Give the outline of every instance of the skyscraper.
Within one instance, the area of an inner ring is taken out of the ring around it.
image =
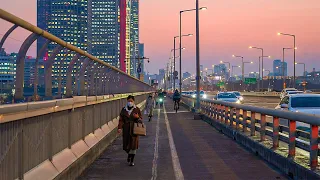
[[[128,69],[123,69],[132,75],[134,74],[133,68],[136,67],[135,61],[129,61],[139,54],[139,49],[139,4],[139,0],[51,0],[37,0],[37,18],[38,26],[67,42],[91,54],[117,68],[126,67],[124,63],[126,59]],[[62,76],[65,77],[67,65],[75,54],[71,54],[66,57],[64,63],[60,64],[65,54],[61,52],[56,57],[53,67],[53,81],[55,82],[58,78],[60,68],[62,67]],[[50,55],[56,45],[50,42],[45,56]],[[42,37],[38,41],[37,48],[38,52],[45,42]],[[65,78],[62,78],[62,83],[65,84]],[[131,68],[133,73],[130,73]]]
[[[145,57],[144,52],[144,44],[143,43],[139,43],[139,47],[138,51],[139,55],[139,58],[141,58]],[[144,70],[144,62],[145,62],[142,58],[141,63],[141,71],[143,74]]]
[[[37,0],[37,26],[42,29],[46,31],[48,31],[48,25],[51,15],[51,7],[50,9],[51,0]],[[37,51],[39,51],[41,47],[45,44],[46,40],[43,38],[39,38],[37,41]]]
[[[215,65],[214,68],[214,73],[215,75],[228,77],[228,73],[227,68],[225,64],[217,64],[219,65]]]
[[[132,76],[136,76],[137,72],[137,69],[139,64],[139,60],[134,59],[138,57],[139,57],[139,0],[131,0],[131,5],[130,18],[131,22],[130,23],[130,55],[131,59],[133,59],[135,60],[130,63],[131,74]]]
[[[91,26],[88,26],[88,22],[91,21],[91,16],[87,16],[92,10],[92,6],[88,6],[88,3],[92,1],[84,0],[80,1],[76,0],[37,0],[37,18],[38,18],[37,22],[39,27],[45,30],[67,42],[81,49],[92,53],[91,50],[91,35],[88,34],[91,32]],[[61,52],[57,55],[53,65],[52,71],[53,81],[53,87],[57,87],[58,81],[58,77],[61,69],[62,80],[62,84],[65,84],[66,79],[66,75],[67,65],[71,60],[71,59],[74,54],[69,54],[62,63],[62,59],[65,57],[65,52]],[[54,49],[58,46],[52,42],[48,46],[45,56],[50,55]],[[45,41],[39,40],[37,46],[38,44],[37,50],[40,50]],[[47,60],[47,57],[43,58]]]
[[[119,58],[119,32],[120,26],[119,28],[118,18],[119,0],[110,0],[106,1],[102,0],[92,0],[92,5],[91,34],[91,45],[92,43],[91,53],[98,58],[120,69]]]
[[[273,75],[276,76],[283,76],[283,68],[284,70],[284,75],[287,76],[287,64],[285,61],[284,63],[280,60],[274,60],[273,63]]]

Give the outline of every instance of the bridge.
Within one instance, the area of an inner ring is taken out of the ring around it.
[[[320,175],[318,163],[319,155],[319,117],[293,112],[284,112],[264,107],[257,107],[254,103],[250,106],[210,100],[201,100],[200,115],[194,112],[195,100],[191,97],[183,96],[183,104],[178,113],[173,112],[173,103],[168,97],[163,107],[158,106],[155,110],[155,116],[151,122],[145,122],[147,126],[147,137],[141,137],[140,147],[138,151],[135,168],[126,165],[126,154],[122,151],[121,138],[117,132],[120,109],[125,106],[127,95],[135,95],[137,106],[144,110],[146,97],[155,89],[96,58],[88,53],[13,15],[0,9],[0,18],[14,24],[1,40],[0,47],[4,44],[8,36],[17,28],[23,28],[30,31],[30,35],[22,45],[18,54],[15,90],[15,100],[23,99],[24,65],[24,58],[28,49],[36,39],[44,37],[47,41],[46,46],[51,43],[57,47],[50,55],[45,68],[45,96],[42,101],[27,102],[0,106],[0,180],[23,179],[81,179],[234,179],[319,179]],[[58,53],[72,54],[72,61],[68,62],[66,84],[62,83],[64,77],[60,77],[58,83],[58,94],[54,96],[52,90],[52,65]],[[303,122],[310,126],[309,132],[296,129],[297,122]],[[37,82],[35,82],[34,96],[37,96]],[[266,95],[258,95],[254,97],[261,100]],[[44,56],[40,54],[37,58]],[[65,92],[61,91],[65,87]]]

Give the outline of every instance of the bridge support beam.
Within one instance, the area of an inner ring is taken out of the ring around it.
[[[34,92],[33,97],[34,95],[34,101],[38,100],[37,99],[38,91],[39,78],[38,74],[38,70],[39,66],[38,68],[39,60],[41,58],[43,58],[44,54],[47,49],[47,48],[51,41],[49,40],[47,40],[43,46],[41,48],[37,55],[35,65],[34,83]]]
[[[24,72],[25,60],[26,54],[28,50],[35,40],[37,40],[40,35],[35,33],[33,33],[29,35],[20,48],[16,62],[16,75],[15,90],[15,94],[14,96],[16,100],[21,99],[23,99],[23,95],[24,79]]]
[[[2,49],[4,43],[9,36],[18,26],[18,24],[17,26],[16,24],[12,26],[3,36],[0,42],[0,49]]]
[[[67,71],[66,78],[67,78],[66,85],[66,96],[67,98],[71,97],[73,93],[72,92],[72,72],[74,65],[79,58],[80,56],[81,55],[77,53],[72,59],[70,63],[69,64]]]
[[[45,66],[45,96],[48,97],[52,97],[52,67],[54,63],[55,59],[57,55],[64,47],[60,45],[58,45],[53,51],[50,55],[49,59],[46,61]]]

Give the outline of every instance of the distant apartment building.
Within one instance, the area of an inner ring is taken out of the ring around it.
[[[42,58],[38,60],[38,69],[36,74],[36,59],[32,57],[26,57],[25,61],[24,74],[24,86],[27,87],[33,87],[36,80],[36,75],[37,73],[38,83],[38,87],[43,87],[44,85],[44,61]]]
[[[284,76],[287,76],[288,72],[287,74],[287,64],[285,61],[284,63],[280,60],[274,60],[273,63],[273,76],[283,76],[283,72],[284,72]]]
[[[191,73],[187,72],[186,72],[184,73],[183,74],[183,79],[185,79],[191,77]]]
[[[13,94],[14,83],[15,77],[16,66],[15,62],[16,56],[15,54],[7,54],[3,48],[1,49],[0,50],[0,90],[0,94],[2,95],[6,94],[9,95]]]
[[[7,54],[4,50],[5,49],[1,49],[0,52],[0,94],[13,94],[14,92],[14,87],[16,75],[16,62],[18,54],[16,53]],[[24,88],[31,88],[35,85],[34,84],[36,78],[35,74],[36,66],[36,59],[32,57],[28,56],[25,58],[24,75]],[[44,86],[44,63],[43,59],[39,59],[38,64],[38,75],[37,73],[38,81],[38,85],[39,87]]]
[[[219,76],[229,77],[229,72],[225,64],[217,64],[219,65],[215,65],[214,68],[214,75]]]

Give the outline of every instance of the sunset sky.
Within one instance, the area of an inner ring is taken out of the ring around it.
[[[297,62],[302,62],[306,63],[308,72],[314,67],[320,71],[320,0],[218,0],[200,0],[202,6],[206,6],[208,10],[200,12],[201,38],[201,63],[206,67],[210,67],[214,64],[218,64],[221,60],[231,62],[232,65],[240,65],[240,59],[236,59],[232,58],[232,54],[240,55],[245,57],[245,61],[252,61],[256,64],[246,65],[246,73],[253,71],[258,71],[258,58],[260,51],[247,48],[251,45],[265,48],[265,55],[271,55],[272,59],[265,59],[265,69],[272,70],[272,60],[282,58],[282,47],[293,47],[293,38],[284,36],[277,36],[277,32],[281,32],[295,34],[297,38]],[[179,34],[179,11],[185,9],[190,9],[195,8],[195,0],[140,0],[140,41],[145,44],[145,56],[150,58],[151,62],[146,65],[146,71],[153,73],[157,73],[159,68],[164,68],[170,57],[170,50],[173,49],[173,37]],[[5,1],[1,2],[1,8],[10,12],[36,25],[36,0],[15,0]],[[183,52],[183,71],[195,72],[195,37],[185,37],[182,44],[187,48]],[[18,30],[10,37],[14,38],[6,42],[5,47],[7,52],[18,51],[21,43],[29,33],[23,30]],[[195,12],[183,13],[183,34],[195,33]],[[288,68],[291,75],[293,67],[293,51],[287,51],[286,56],[286,60],[290,66]],[[11,25],[1,20],[0,19],[0,38],[4,33]],[[303,70],[303,66],[297,66],[297,75],[302,75]],[[32,46],[28,54],[35,55],[36,46]],[[240,70],[238,70],[235,74],[240,74]]]

